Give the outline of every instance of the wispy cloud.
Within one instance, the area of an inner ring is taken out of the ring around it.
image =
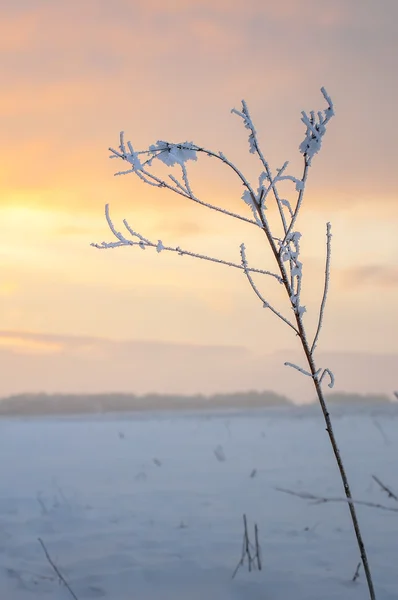
[[[353,267],[344,271],[341,273],[344,284],[349,286],[356,287],[387,288],[398,288],[398,267],[393,265],[377,264],[370,264],[361,266]]]
[[[52,354],[61,352],[63,348],[62,344],[54,339],[47,336],[34,335],[30,335],[13,332],[0,332],[0,348],[9,350],[13,353],[30,355],[43,354]]]
[[[3,373],[0,383],[0,396],[26,392],[96,393],[116,392],[145,393],[153,392],[178,394],[213,393],[270,389],[289,396],[297,402],[313,400],[313,390],[309,379],[286,368],[283,363],[287,359],[299,360],[296,353],[255,354],[242,347],[162,343],[154,341],[116,340],[83,336],[65,336],[3,330],[0,334],[0,355]],[[369,393],[386,393],[390,396],[395,384],[396,354],[327,353],[319,356],[320,363],[334,370],[336,378],[336,389],[342,391]]]

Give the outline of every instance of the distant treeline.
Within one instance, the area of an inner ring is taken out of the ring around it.
[[[259,392],[252,391],[227,394],[217,394],[209,396],[199,395],[172,395],[154,394],[140,395],[117,393],[95,394],[22,394],[0,399],[0,416],[67,415],[113,413],[144,411],[193,410],[250,409],[273,407],[281,407],[292,408],[296,406],[289,398],[270,391]],[[362,406],[373,405],[391,405],[390,399],[384,395],[367,395],[340,393],[327,395],[328,401],[335,405]]]
[[[270,406],[292,406],[292,402],[287,398],[272,392],[252,392],[228,394],[218,394],[210,396],[196,395],[189,396],[179,395],[148,394],[139,396],[132,394],[115,393],[78,395],[72,394],[23,394],[11,396],[0,400],[0,415],[36,415],[59,414],[83,414],[139,411],[186,410],[216,409],[229,408],[260,408]]]

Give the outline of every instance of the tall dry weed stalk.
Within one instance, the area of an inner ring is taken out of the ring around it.
[[[241,110],[232,110],[242,121],[249,134],[249,151],[259,159],[261,169],[256,190],[240,169],[221,152],[216,152],[190,142],[178,143],[160,141],[143,151],[136,151],[130,142],[125,142],[123,132],[120,136],[119,149],[110,148],[112,158],[121,159],[129,168],[116,175],[132,173],[148,185],[167,189],[191,201],[260,229],[265,235],[276,264],[276,271],[249,267],[245,244],[240,245],[240,262],[231,262],[212,256],[196,253],[180,247],[167,246],[161,240],[151,241],[136,231],[124,220],[124,232],[118,231],[111,219],[108,204],[105,209],[107,223],[116,240],[92,245],[102,249],[126,246],[138,246],[142,249],[153,247],[158,253],[166,251],[214,262],[243,271],[251,287],[263,306],[284,322],[299,338],[307,365],[305,368],[290,362],[284,363],[312,379],[325,421],[327,431],[342,481],[367,581],[370,598],[375,600],[375,593],[365,547],[361,533],[347,475],[336,440],[322,387],[325,377],[329,380],[329,388],[334,386],[334,374],[327,368],[319,368],[314,356],[322,326],[329,285],[331,246],[331,224],[326,225],[326,257],[324,287],[315,333],[310,340],[305,328],[304,319],[306,308],[301,302],[303,276],[300,252],[300,234],[296,227],[298,217],[302,208],[305,189],[309,171],[314,157],[320,150],[327,125],[334,114],[333,102],[323,87],[321,91],[327,105],[324,111],[302,112],[301,119],[306,129],[304,139],[299,148],[303,158],[303,170],[300,178],[289,174],[287,161],[274,174],[259,145],[257,133],[246,104],[243,100]],[[251,212],[250,218],[206,202],[195,195],[188,175],[187,162],[197,160],[198,154],[203,154],[216,160],[232,170],[244,188],[242,199]],[[284,287],[293,316],[289,319],[277,308],[271,304],[259,289],[254,278],[260,276],[268,276]],[[278,232],[271,225],[266,210],[272,198],[276,205],[279,223]],[[293,203],[282,196],[279,190],[281,182],[291,184],[295,198]],[[166,179],[156,174],[153,169],[153,165],[160,162],[173,169]]]

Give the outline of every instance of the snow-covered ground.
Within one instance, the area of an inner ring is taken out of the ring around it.
[[[275,490],[279,487],[331,497],[342,496],[339,478],[322,420],[316,414],[284,409],[271,409],[255,412],[196,414],[169,413],[69,418],[0,420],[0,597],[5,600],[66,599],[72,597],[48,562],[38,538],[42,540],[50,556],[80,600],[98,598],[113,600],[203,600],[298,600],[367,599],[367,592],[362,568],[356,581],[352,580],[359,558],[346,503],[315,504]],[[356,498],[398,508],[372,479],[373,474],[398,492],[398,416],[395,412],[373,415],[369,410],[357,415],[339,416],[334,422]],[[379,600],[398,599],[398,513],[359,505],[358,512],[368,550]],[[248,519],[251,536],[254,523],[258,524],[262,551],[263,571],[249,573],[244,567],[231,579],[241,555],[244,512]]]

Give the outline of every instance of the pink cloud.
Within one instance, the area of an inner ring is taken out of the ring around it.
[[[0,332],[0,352],[3,374],[0,384],[0,396],[25,392],[100,393],[110,392],[191,394],[200,393],[206,394],[269,389],[288,396],[297,402],[314,400],[314,391],[308,379],[284,366],[285,359],[300,360],[291,352],[256,355],[241,347],[130,341],[118,342],[107,339],[73,336],[46,335],[38,333],[12,332]],[[396,385],[394,366],[398,360],[396,355],[377,355],[341,352],[320,354],[319,361],[333,370],[336,377],[336,390],[363,393],[385,393],[390,395]]]

